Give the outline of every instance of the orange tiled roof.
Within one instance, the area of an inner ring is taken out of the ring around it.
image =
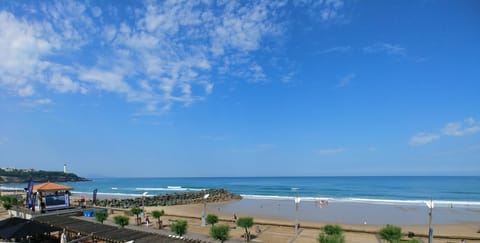
[[[70,190],[73,188],[71,187],[54,183],[48,181],[48,182],[43,183],[36,185],[34,185],[33,190],[34,191],[46,191],[63,190]]]

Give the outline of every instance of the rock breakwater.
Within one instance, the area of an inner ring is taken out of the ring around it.
[[[123,208],[129,208],[147,206],[163,206],[178,205],[189,204],[204,203],[204,194],[209,194],[209,196],[206,200],[208,203],[213,202],[222,202],[231,200],[236,199],[241,199],[241,196],[232,193],[224,189],[209,189],[204,191],[188,192],[168,194],[153,196],[148,196],[141,198],[109,199],[101,199],[96,201],[96,206],[102,207]],[[86,204],[92,205],[93,201],[90,199]]]

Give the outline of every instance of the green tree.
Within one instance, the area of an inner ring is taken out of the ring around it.
[[[318,242],[321,243],[344,243],[345,239],[343,235],[343,229],[338,225],[337,225],[328,224],[323,227],[321,232],[319,235]]]
[[[142,209],[137,207],[132,207],[134,208],[130,208],[132,209],[130,210],[132,214],[134,214],[136,217],[136,224],[138,225],[142,224],[141,223],[139,215],[144,211]]]
[[[395,243],[399,242],[402,236],[401,228],[397,226],[387,224],[386,226],[379,231],[379,234],[380,238],[385,240],[391,243]]]
[[[185,220],[176,220],[178,221],[170,225],[170,227],[171,231],[180,236],[184,235],[186,233],[187,229],[187,221]]]
[[[118,215],[114,217],[114,220],[115,224],[119,225],[122,229],[123,228],[129,224],[129,217],[121,215]]]
[[[206,218],[207,225],[208,224],[212,224],[210,225],[214,226],[214,224],[218,222],[218,216],[214,214],[208,214]]]
[[[100,221],[103,225],[103,223],[108,217],[108,213],[105,211],[96,211],[95,214],[95,218],[99,223]]]
[[[161,217],[165,214],[164,210],[156,210],[152,211],[152,216],[156,219],[157,219],[159,229],[163,228],[162,227],[162,222]]]
[[[210,230],[210,235],[213,239],[221,241],[222,243],[227,240],[230,239],[229,230],[230,232],[230,227],[227,225],[221,225],[223,224],[215,226],[213,224]]]
[[[239,217],[237,221],[237,226],[241,227],[245,229],[245,241],[250,241],[250,233],[248,229],[252,227],[254,223],[253,218],[251,217]]]

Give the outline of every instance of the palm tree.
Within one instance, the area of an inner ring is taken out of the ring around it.
[[[224,225],[220,224],[222,225],[213,226],[213,224],[210,230],[210,236],[215,239],[218,240],[222,241],[220,242],[222,243],[230,238],[229,233],[230,228],[228,225]]]
[[[136,215],[136,221],[137,225],[140,225],[141,221],[140,223],[140,219],[139,214],[143,212],[143,210],[141,208],[135,207],[130,210],[132,214]]]
[[[152,216],[157,219],[159,229],[163,228],[162,227],[162,222],[160,218],[161,217],[165,214],[164,210],[156,210],[152,211]]]
[[[213,228],[214,224],[218,222],[218,216],[214,214],[208,214],[206,218],[207,223],[212,225]]]
[[[250,233],[248,230],[248,228],[250,228],[253,226],[254,222],[252,217],[239,217],[237,221],[237,226],[242,227],[245,229],[245,240],[247,243],[250,239]]]

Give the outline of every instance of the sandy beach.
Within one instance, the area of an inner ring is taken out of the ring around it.
[[[208,205],[207,209],[207,213],[213,213],[219,216],[221,223],[225,223],[232,226],[231,235],[233,239],[240,240],[243,233],[243,229],[236,227],[233,222],[233,213],[239,217],[246,216],[254,217],[255,225],[251,230],[255,237],[255,241],[262,242],[291,242],[294,238],[296,242],[316,242],[321,227],[331,221],[311,220],[305,220],[300,216],[299,222],[301,226],[299,234],[295,239],[294,226],[294,218],[285,217],[286,214],[279,214],[276,216],[266,216],[265,212],[259,213],[260,210],[250,207],[250,213],[236,206],[243,204],[245,199],[223,203],[213,203]],[[480,218],[474,221],[465,221],[447,224],[438,224],[434,225],[435,235],[435,242],[445,243],[449,242],[460,242],[463,238],[470,242],[480,242],[480,233],[476,232],[480,230]],[[191,205],[183,205],[159,207],[145,207],[148,216],[152,210],[164,209],[166,214],[163,218],[164,224],[168,224],[174,220],[179,219],[187,219],[189,226],[188,231],[200,234],[208,234],[209,227],[201,227],[200,215],[203,209],[203,204],[193,204]],[[347,242],[378,242],[375,232],[376,232],[389,222],[388,215],[382,214],[386,208],[381,207],[375,210],[378,205],[374,205],[367,213],[378,218],[378,220],[383,217],[384,223],[368,224],[338,223],[346,230],[345,235]],[[402,227],[403,233],[414,232],[422,241],[427,242],[428,224],[406,224],[395,224]],[[342,211],[349,207],[351,211],[355,211],[362,210],[361,205],[357,208],[353,205],[343,205]],[[409,211],[404,208],[397,208],[397,211],[407,213],[407,218]],[[349,217],[348,211],[338,215]],[[444,220],[441,213],[439,219]],[[246,201],[251,207],[251,202]],[[264,204],[263,209],[268,208]],[[314,213],[311,211],[307,212],[303,213]],[[233,212],[232,209],[238,210]],[[151,220],[155,220],[150,216]],[[394,212],[395,215],[399,212]]]

